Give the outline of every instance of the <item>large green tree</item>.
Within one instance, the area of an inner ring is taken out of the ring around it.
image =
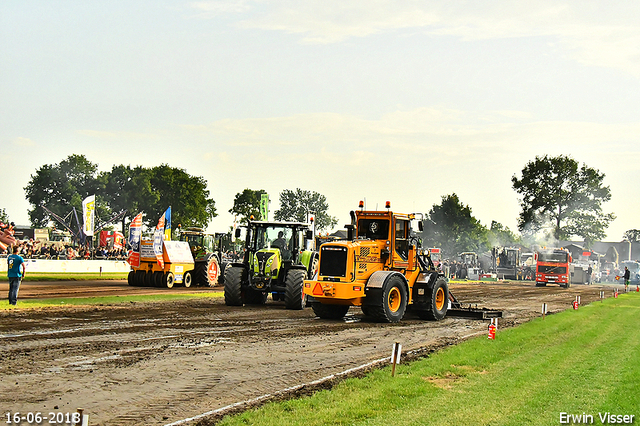
[[[92,163],[83,155],[72,154],[58,164],[48,164],[43,166],[36,171],[25,188],[26,198],[33,207],[29,212],[30,221],[34,227],[46,227],[50,219],[48,212],[42,208],[43,205],[56,214],[64,218],[75,208],[80,219],[82,214],[82,201],[89,195],[96,195],[96,213],[98,218],[105,219],[111,214],[111,210],[102,196],[104,186],[97,173],[97,165]]]
[[[253,190],[246,188],[242,192],[235,195],[233,207],[229,211],[229,212],[240,218],[240,223],[247,223],[248,219],[252,216],[257,220],[266,220],[266,218],[262,218],[260,214],[261,195],[267,191],[261,190]]]
[[[5,223],[9,223],[9,218],[6,212],[5,208],[1,208],[3,209],[0,209],[0,222]]]
[[[519,216],[518,227],[523,232],[537,232],[545,228],[550,228],[552,236],[557,240],[567,240],[574,236],[581,237],[588,243],[602,239],[609,224],[616,217],[612,214],[605,214],[602,210],[602,203],[610,200],[611,196],[609,187],[603,185],[604,174],[584,164],[580,166],[577,161],[567,156],[550,157],[545,155],[527,163],[523,169],[521,179],[513,175],[512,180],[513,189],[520,195],[521,212]]]
[[[471,208],[467,205],[462,204],[457,195],[453,193],[442,197],[441,203],[432,207],[426,219],[423,234],[423,245],[430,247],[441,247],[446,257],[454,257],[464,251],[481,251],[487,247],[487,230],[472,214]]]
[[[640,242],[640,230],[636,229],[630,229],[625,232],[623,236],[623,239],[630,242]]]
[[[332,229],[337,223],[337,218],[328,215],[327,211],[329,207],[325,196],[314,191],[303,190],[298,187],[295,191],[289,190],[282,191],[279,198],[280,208],[274,212],[274,216],[275,220],[306,222],[310,216],[314,217],[316,229],[319,231]]]

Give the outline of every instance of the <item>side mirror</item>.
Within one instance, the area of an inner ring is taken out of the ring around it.
[[[421,233],[424,229],[423,222],[421,219],[418,223],[418,228]]]
[[[239,228],[238,227],[235,231],[235,239],[240,238],[241,234],[241,229]]]

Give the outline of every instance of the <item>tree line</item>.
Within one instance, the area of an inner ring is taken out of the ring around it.
[[[472,209],[461,201],[456,193],[442,196],[440,204],[434,204],[424,219],[423,245],[433,247],[440,247],[451,255],[466,251],[483,251],[495,245],[508,245],[541,236],[546,239],[565,240],[575,237],[584,239],[586,246],[605,237],[605,230],[616,215],[602,212],[602,204],[611,198],[610,188],[604,185],[604,174],[567,156],[550,157],[545,155],[528,162],[518,176],[514,175],[511,180],[513,189],[518,195],[521,209],[518,219],[518,234],[494,220],[488,228],[473,216]],[[26,197],[32,207],[28,212],[33,227],[45,227],[51,219],[43,206],[62,217],[67,217],[74,207],[80,213],[83,198],[96,194],[96,210],[98,217],[105,219],[118,212],[128,211],[122,219],[123,228],[140,210],[146,213],[145,223],[151,228],[167,207],[172,206],[172,225],[205,227],[217,215],[215,203],[207,189],[207,181],[202,177],[189,175],[185,170],[164,164],[154,167],[115,165],[107,172],[98,172],[98,166],[82,155],[73,154],[57,164],[44,165],[34,173],[25,189]],[[325,196],[316,192],[298,188],[294,190],[285,189],[279,195],[279,209],[274,212],[273,219],[305,222],[313,215],[318,230],[332,230],[338,221],[327,213],[329,206]],[[233,207],[229,210],[241,224],[253,216],[256,220],[265,219],[260,216],[260,198],[265,191],[246,188],[235,195]],[[640,231],[631,228],[623,237],[631,241],[639,241]]]

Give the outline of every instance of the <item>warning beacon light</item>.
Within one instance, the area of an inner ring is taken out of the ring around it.
[[[390,201],[386,201],[385,206],[386,209],[390,209]]]
[[[360,200],[359,203],[359,208],[362,209],[364,208],[364,204],[363,200]]]

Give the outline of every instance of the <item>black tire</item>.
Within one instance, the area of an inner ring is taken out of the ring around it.
[[[395,274],[387,278],[382,287],[382,291],[378,294],[381,296],[375,297],[374,303],[368,303],[366,308],[367,316],[371,316],[376,320],[382,322],[388,322],[392,323],[399,322],[404,316],[408,302],[407,290],[401,277]]]
[[[183,284],[185,288],[187,288],[191,287],[192,283],[192,276],[191,271],[188,271],[184,273],[183,278]]]
[[[222,262],[219,264],[220,268],[220,273],[218,279],[218,285],[223,285],[224,283],[224,277],[227,269],[230,265],[229,264],[225,262]]]
[[[318,270],[319,266],[319,260],[317,254],[314,254],[308,268],[307,277],[310,280],[315,278],[315,275]]]
[[[349,310],[349,306],[343,305],[334,305],[322,304],[318,302],[310,304],[313,310],[315,315],[323,319],[340,319],[344,317]]]
[[[286,309],[301,310],[306,307],[306,296],[303,291],[306,272],[304,270],[294,269],[290,269],[285,279],[285,289],[284,300]]]
[[[545,287],[546,285],[546,283],[544,282],[537,282],[536,280],[536,287]]]
[[[152,276],[153,284],[154,286],[159,288],[162,287],[164,278],[164,272],[160,271],[158,271],[153,273],[153,278]]]
[[[252,289],[246,289],[244,300],[245,304],[260,305],[265,305],[268,295],[267,291],[263,291]]]
[[[127,278],[128,284],[130,286],[134,286],[136,285],[135,280],[135,271],[130,271]]]
[[[242,306],[244,302],[242,295],[242,283],[246,276],[246,272],[244,268],[231,266],[227,271],[225,280],[224,289],[225,304],[228,306]]]
[[[434,282],[429,284],[426,289],[427,305],[416,311],[418,315],[421,319],[434,320],[438,321],[443,319],[446,315],[448,307],[448,302],[449,296],[448,285],[444,277],[440,277]]]
[[[193,277],[198,285],[203,285],[208,287],[212,287],[217,285],[220,274],[220,268],[217,259],[214,254],[209,253],[203,262],[199,262],[196,267],[194,271],[194,277]]]
[[[168,272],[168,273],[163,274],[163,278],[164,284],[165,287],[170,289],[173,288],[174,284],[174,275],[172,272]]]
[[[135,285],[138,286],[143,286],[145,285],[144,280],[145,272],[141,270],[137,270],[135,273]]]
[[[144,286],[149,287],[155,286],[154,285],[155,283],[153,277],[153,273],[151,272],[144,272]]]

